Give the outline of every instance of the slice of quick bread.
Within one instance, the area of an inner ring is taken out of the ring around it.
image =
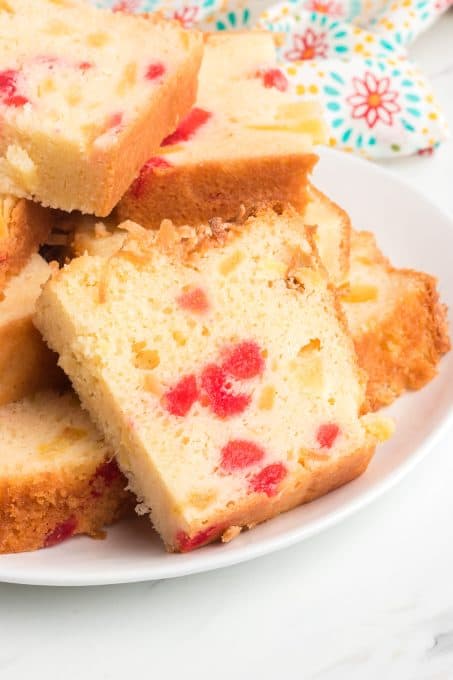
[[[49,233],[52,226],[52,218],[49,210],[43,208],[39,205],[23,199],[18,199],[11,196],[0,196],[0,294],[9,278],[19,272],[27,262],[32,254],[37,252],[39,247],[45,240]]]
[[[297,100],[290,92],[285,75],[277,67],[272,34],[258,31],[206,35],[205,50],[200,73],[197,103],[175,132],[165,139],[161,148],[143,167],[138,177],[120,202],[117,210],[120,219],[133,219],[145,227],[158,228],[162,219],[169,218],[176,224],[196,224],[215,217],[231,220],[263,204],[290,203],[297,208],[302,208],[306,201],[307,176],[316,160],[312,144],[324,141],[324,125],[318,103]]]
[[[123,515],[131,505],[131,498],[125,490],[126,483],[108,449],[72,393],[62,394],[49,391],[0,408],[0,553],[29,551],[52,546],[76,534],[100,535],[104,526]]]
[[[40,294],[42,286],[50,276],[50,267],[40,255],[34,254],[20,273],[9,280],[0,298],[0,406],[19,399],[38,390],[59,386],[65,384],[65,377],[62,371],[58,368],[56,355],[50,351],[32,321],[36,301]]]
[[[328,272],[330,279],[335,285],[340,286],[344,284],[348,277],[351,224],[348,214],[310,183],[307,187],[308,202],[301,214],[305,224],[316,228],[312,233],[322,261]],[[62,238],[68,245],[65,251],[68,258],[85,254],[107,256],[113,253],[120,247],[126,236],[125,232],[117,227],[118,221],[113,214],[109,219],[101,221],[93,217],[74,213],[70,215],[61,214],[56,222],[56,239]]]
[[[350,279],[342,295],[342,302],[354,340],[360,366],[368,373],[367,399],[366,408],[374,411],[390,403],[407,389],[419,389],[435,376],[440,359],[450,348],[450,344],[445,306],[440,303],[435,278],[425,273],[407,269],[395,269],[379,250],[372,233],[352,231]]]
[[[48,282],[38,303],[35,321],[51,347],[60,354],[60,363],[72,381],[83,402],[116,454],[118,461],[140,503],[138,510],[149,515],[169,550],[188,551],[221,537],[227,541],[241,530],[322,495],[364,472],[374,450],[376,432],[387,430],[359,419],[365,388],[351,341],[332,289],[301,216],[289,209],[280,216],[268,209],[237,227],[214,219],[209,225],[177,229],[167,220],[157,232],[147,231],[130,222],[122,226],[131,233],[118,252],[108,257],[86,256],[75,259]]]
[[[195,101],[198,71],[203,48],[201,35],[195,31],[187,32],[177,22],[98,9],[81,0],[9,0],[0,4],[0,192],[34,199],[48,206],[103,215],[108,214],[134,179],[145,161],[157,150],[162,140],[173,131]]]

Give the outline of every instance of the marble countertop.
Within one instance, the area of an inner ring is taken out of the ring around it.
[[[332,529],[295,547],[239,566],[175,580],[131,585],[80,589],[50,589],[0,584],[0,678],[7,680],[22,680],[28,677],[64,680],[179,677],[224,680],[243,678],[318,680],[445,680],[453,679],[453,430],[399,486],[360,513]],[[453,125],[453,11],[415,44],[411,53],[429,77]],[[387,163],[388,167],[453,214],[453,140],[448,141],[433,157],[403,159]]]

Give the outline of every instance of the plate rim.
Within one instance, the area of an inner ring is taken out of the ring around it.
[[[184,561],[185,555],[178,556],[179,564],[176,560],[156,566],[134,568],[133,564],[127,567],[117,567],[115,573],[108,571],[106,576],[102,576],[100,572],[90,573],[90,571],[75,574],[73,569],[68,572],[61,568],[45,569],[40,570],[32,566],[18,567],[14,565],[4,568],[0,554],[0,582],[19,585],[68,587],[110,585],[162,580],[220,569],[256,559],[262,556],[283,550],[339,524],[360,510],[372,504],[392,489],[410,473],[444,437],[453,424],[453,398],[436,426],[410,454],[391,472],[336,508],[330,510],[323,516],[311,520],[307,525],[285,530],[277,536],[271,536],[241,547],[234,551],[211,553],[211,558],[203,551],[190,552],[190,560]],[[389,169],[359,158],[326,147],[319,150],[320,160],[331,158],[338,159],[340,163],[358,165],[390,180],[397,185],[404,187],[404,191],[415,196],[450,224],[453,231],[453,215],[435,203],[424,193]],[[29,553],[21,553],[24,557],[24,562]]]

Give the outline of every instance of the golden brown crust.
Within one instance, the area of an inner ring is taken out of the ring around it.
[[[321,461],[304,456],[303,463],[282,482],[280,491],[275,497],[254,493],[209,515],[209,524],[203,524],[207,515],[198,516],[198,520],[189,520],[181,526],[175,518],[179,511],[170,498],[170,493],[161,482],[159,474],[149,462],[144,443],[139,443],[142,448],[131,470],[129,454],[137,445],[133,428],[122,427],[124,415],[109,386],[101,381],[93,381],[87,390],[87,382],[81,379],[84,369],[80,355],[67,352],[63,357],[63,365],[71,376],[84,404],[92,414],[99,427],[117,446],[119,460],[130,476],[130,487],[140,492],[140,484],[135,480],[143,480],[148,474],[151,480],[146,498],[152,498],[157,525],[159,521],[158,512],[168,520],[168,526],[159,526],[161,534],[166,537],[168,550],[186,549],[178,534],[185,530],[190,533],[187,543],[200,532],[207,532],[206,539],[198,545],[221,537],[232,526],[249,526],[265,520],[305,502],[312,500],[353,479],[365,470],[374,451],[373,438],[364,436],[365,443],[356,451]],[[198,253],[204,249],[220,245],[230,235],[234,238],[235,230],[241,233],[248,228],[248,223],[239,226],[218,222],[189,230],[187,238],[182,236],[183,228],[175,229],[168,220],[158,232],[147,232],[135,223],[122,224],[131,234],[117,257],[132,253],[136,266],[140,268],[143,255],[152,256],[153,246],[169,248],[174,254],[173,261],[187,256],[187,249],[182,247],[180,253],[178,246],[181,240],[188,239],[190,248]],[[49,302],[55,280],[47,287],[38,309],[37,324],[46,331],[46,336],[54,347],[68,346],[67,330],[60,324],[54,325],[47,310],[53,308],[52,319],[66,304],[55,297],[54,306]],[[286,208],[282,214],[298,218],[293,228],[301,232],[300,249],[308,252],[309,263],[315,271],[310,272],[322,279],[326,276],[318,259],[310,229],[305,230],[303,217],[291,208]],[[73,271],[79,267],[84,270],[89,262],[84,258],[79,258],[68,265]],[[304,253],[300,253],[301,263],[294,258],[293,265],[304,265]],[[351,361],[355,361],[352,340],[350,339]],[[270,210],[270,220],[279,219]],[[101,410],[92,406],[100,403],[104,406]],[[289,273],[295,278],[298,270],[293,270]],[[99,259],[96,266],[103,267],[103,262]],[[64,269],[58,276],[65,277]],[[72,324],[70,333],[75,332]],[[341,323],[346,327],[343,317]]]
[[[375,446],[370,444],[369,439],[366,447],[336,459],[328,459],[322,462],[311,460],[308,452],[297,476],[292,475],[286,487],[273,499],[264,494],[259,497],[253,495],[225,511],[212,516],[210,526],[214,527],[203,544],[222,538],[226,534],[228,539],[230,527],[235,527],[234,533],[237,534],[237,528],[253,526],[297,506],[311,501],[354,479],[365,471],[374,452]],[[187,238],[188,242],[181,251],[173,250],[184,238],[180,229],[174,229],[171,222],[165,222],[156,236],[156,245],[163,247],[159,240],[162,230],[165,234],[167,245],[176,256],[187,257],[194,248],[198,253],[205,248],[221,247],[225,240],[239,236],[254,220],[248,220],[240,226],[219,220],[214,223],[212,219],[208,227],[199,226],[191,230],[195,235],[193,239]],[[327,273],[318,253],[313,228],[305,226],[301,218],[302,238],[304,236],[310,248],[309,255],[299,250],[295,254],[287,274],[288,279],[295,279],[297,284],[297,267],[309,264],[316,269],[323,278],[327,279]],[[326,282],[339,322],[350,343],[352,362],[365,399],[366,378],[355,355],[353,342],[345,314],[339,299],[337,288],[332,283]],[[144,246],[149,238],[142,228],[132,222],[130,228],[132,236],[142,237]],[[281,210],[282,214],[292,218],[301,216],[289,205]],[[172,552],[181,548],[176,544],[166,544],[167,549]],[[191,527],[194,535],[199,531],[206,531],[206,526]],[[268,211],[263,210],[262,215],[264,219]]]
[[[193,226],[181,225],[176,227],[172,220],[166,219],[161,222],[158,229],[149,231],[135,221],[127,220],[119,224],[118,228],[126,231],[128,235],[117,249],[107,258],[110,263],[115,257],[131,260],[136,267],[148,264],[153,255],[153,248],[172,257],[175,261],[188,262],[194,254],[198,255],[209,249],[224,246],[227,241],[231,241],[253,225],[254,219],[260,216],[265,220],[271,215],[276,216],[270,208],[260,208],[242,221],[230,222],[217,217],[210,220],[206,223],[197,223]],[[300,214],[290,206],[278,210],[279,215],[283,214],[287,215],[288,219],[297,218],[301,221],[301,229],[304,229]],[[307,227],[306,232],[307,238],[315,254],[316,262],[322,267],[311,233]],[[78,267],[77,262],[72,261],[71,268]]]
[[[406,292],[385,319],[376,324],[372,330],[354,338],[359,363],[368,375],[367,397],[364,411],[374,411],[391,403],[406,390],[420,389],[437,374],[437,365],[444,354],[450,350],[450,343],[446,316],[447,307],[440,303],[435,279],[429,275],[411,270],[399,270],[399,275],[410,278],[417,283],[417,288]]]
[[[208,536],[203,545],[219,539],[231,527],[252,527],[277,515],[314,500],[351,481],[365,472],[374,452],[374,446],[354,451],[349,455],[320,463],[308,461],[301,465],[298,476],[291,474],[291,480],[285,488],[284,484],[280,493],[273,498],[269,498],[266,494],[252,495],[225,513],[219,513],[213,517],[209,527],[203,526],[198,527],[198,531],[208,530]],[[178,546],[174,544],[165,546],[170,551],[178,551]],[[209,531],[212,526],[213,530]]]
[[[444,354],[450,350],[450,343],[447,319],[447,307],[440,302],[435,278],[425,273],[407,269],[398,269],[393,267],[377,246],[373,234],[366,232],[354,232],[353,242],[371,268],[376,265],[383,269],[388,277],[394,278],[400,291],[396,302],[389,301],[384,315],[375,318],[365,331],[355,330],[353,336],[359,363],[368,375],[367,395],[363,411],[374,411],[391,403],[406,390],[420,389],[437,374],[437,365]]]
[[[133,185],[117,206],[118,219],[132,219],[146,228],[157,228],[163,219],[171,219],[176,225],[201,223],[216,217],[233,221],[243,211],[248,212],[262,206],[272,206],[278,203],[291,203],[295,208],[302,210],[306,202],[305,188],[308,174],[318,159],[314,154],[291,154],[286,156],[208,161],[190,166],[160,168],[142,178],[139,197]]]
[[[103,527],[128,513],[132,507],[132,497],[125,489],[125,479],[120,473],[104,476],[92,464],[81,470],[71,470],[67,476],[50,473],[10,480],[0,480],[0,553],[24,552],[34,550],[57,543],[67,535],[86,534],[96,537],[101,536]]]
[[[109,214],[137,175],[141,167],[158,149],[162,140],[176,128],[181,118],[186,115],[195,101],[197,90],[197,76],[202,57],[203,45],[201,35],[194,31],[180,33],[188,38],[187,59],[159,88],[149,105],[133,123],[119,132],[115,143],[103,147],[98,136],[87,151],[75,145],[66,147],[63,162],[60,145],[47,145],[36,149],[25,139],[21,142],[35,165],[47,171],[38,173],[37,182],[30,191],[34,199],[44,205],[68,211],[77,210],[103,217]]]
[[[34,326],[30,315],[10,322],[0,327],[0,406],[18,400],[39,390],[54,387],[60,387],[66,384],[67,380],[63,372],[57,366],[57,356],[47,347],[38,331]]]
[[[0,240],[0,293],[3,289],[10,277],[19,273],[32,254],[38,251],[39,246],[44,243],[52,227],[52,212],[38,204],[20,198],[12,209],[5,228],[5,234]]]
[[[195,101],[197,92],[197,76],[201,63],[203,47],[201,38],[191,48],[191,57],[160,89],[159,94],[133,127],[125,131],[119,142],[112,151],[104,153],[100,152],[92,154],[89,163],[97,166],[96,174],[100,182],[86,185],[91,193],[95,187],[98,192],[90,197],[89,212],[101,217],[108,215],[121,198],[151,154],[148,150],[153,149],[157,151],[162,140],[176,128],[181,118],[188,112]]]

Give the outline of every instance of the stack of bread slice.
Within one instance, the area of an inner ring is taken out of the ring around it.
[[[242,531],[346,483],[365,471],[377,444],[391,436],[391,421],[376,412],[408,389],[418,389],[434,376],[439,359],[449,348],[445,308],[438,300],[435,279],[424,273],[393,268],[379,250],[371,234],[354,231],[347,213],[310,182],[310,172],[317,159],[313,145],[323,141],[323,121],[317,103],[296,101],[275,59],[272,35],[262,32],[202,35],[152,15],[137,17],[97,10],[78,0],[37,0],[31,13],[25,0],[0,5],[0,112],[4,133],[0,139],[0,449],[0,553],[50,547],[79,532],[94,536],[135,507],[139,514],[148,514],[168,550],[186,552],[216,540],[229,541]],[[30,47],[14,39],[26,20],[34,25],[35,41]]]

